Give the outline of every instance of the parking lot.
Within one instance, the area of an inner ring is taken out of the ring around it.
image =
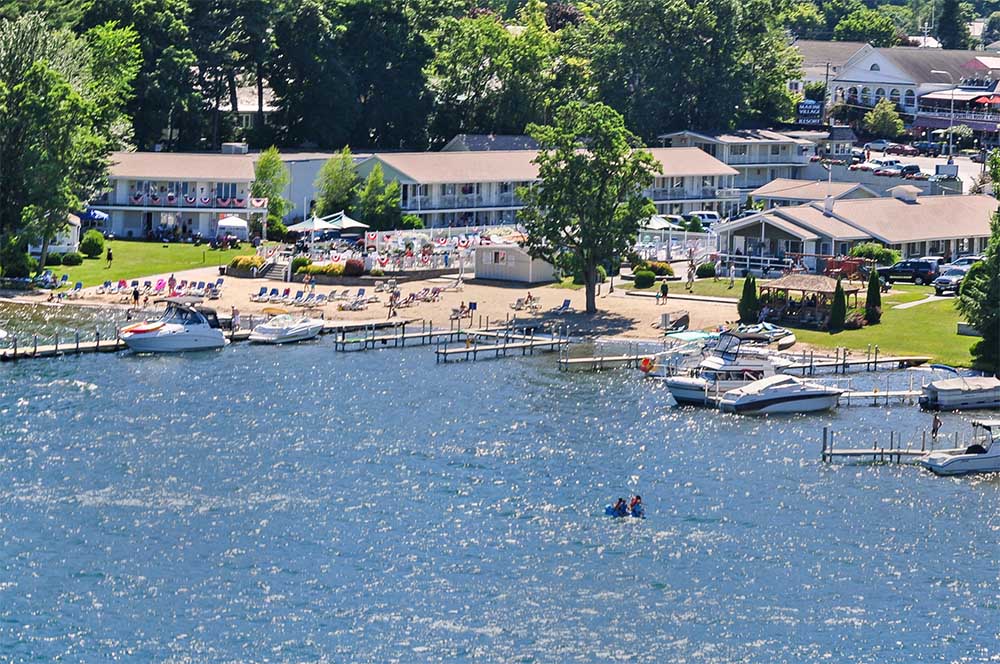
[[[959,176],[963,183],[963,191],[968,192],[976,177],[982,171],[982,164],[974,163],[968,157],[957,156],[954,163],[959,167]],[[924,172],[934,175],[937,164],[947,164],[947,157],[914,157],[889,155],[889,157],[899,159],[903,164],[916,163]],[[881,152],[872,151],[872,158],[883,156]]]

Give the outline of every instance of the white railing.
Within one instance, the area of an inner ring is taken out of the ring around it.
[[[756,154],[730,154],[725,161],[728,164],[748,165],[757,164],[804,163],[808,163],[809,155],[803,155],[787,153],[783,153],[778,155],[766,154],[762,155]]]

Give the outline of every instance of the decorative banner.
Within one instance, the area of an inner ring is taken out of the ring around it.
[[[156,204],[160,202],[160,198],[159,194],[154,193],[150,195],[150,199],[152,203]]]
[[[197,197],[193,195],[185,195],[184,200],[187,205],[194,205],[197,201]]]
[[[440,237],[436,239],[436,243],[440,246],[444,246],[448,244],[448,239],[444,237]]]
[[[383,240],[384,242],[388,242],[392,240],[393,236],[392,234],[385,234]]]
[[[145,199],[145,195],[141,193],[138,193],[131,196],[131,200],[133,204],[140,204]]]
[[[331,261],[334,263],[339,263],[341,259],[341,255],[339,254],[332,254],[331,257]]]
[[[422,264],[426,265],[430,263],[430,257],[425,255],[421,256],[420,260]]]
[[[166,196],[167,200],[168,203],[173,204],[176,200],[176,195],[172,192],[168,192]]]
[[[377,242],[377,232],[366,232],[366,239],[370,242]]]
[[[211,204],[211,198],[209,197],[201,197],[200,200],[201,205],[205,205],[206,206]]]
[[[257,208],[265,208],[268,206],[269,198],[250,198],[250,202],[252,207]]]
[[[457,243],[459,248],[463,249],[468,248],[470,243],[468,239],[463,236],[463,237],[459,239]]]
[[[243,207],[245,202],[245,198],[236,198],[232,200],[235,207]]]
[[[228,207],[230,203],[230,199],[228,198],[223,198],[219,197],[217,201],[220,207]]]
[[[377,258],[377,261],[381,267],[383,267],[387,266],[390,260],[389,256],[381,257],[381,256]]]

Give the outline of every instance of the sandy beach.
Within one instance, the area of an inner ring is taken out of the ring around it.
[[[463,304],[476,303],[472,324],[477,325],[488,317],[492,321],[514,316],[523,321],[558,320],[568,325],[572,334],[597,337],[614,336],[633,338],[656,338],[660,333],[656,326],[662,313],[688,312],[691,329],[711,328],[736,319],[735,303],[698,299],[671,297],[666,303],[657,305],[655,297],[630,295],[620,285],[611,294],[608,284],[603,284],[598,299],[598,314],[591,316],[582,313],[585,307],[585,290],[560,288],[551,285],[526,287],[522,285],[492,282],[480,282],[473,279],[464,283],[461,291],[444,291],[437,302],[420,302],[398,310],[397,318],[429,321],[440,328],[448,326],[451,313]],[[293,295],[304,286],[299,283],[286,283],[274,280],[226,277],[220,298],[206,302],[223,316],[228,317],[235,306],[244,321],[251,315],[263,315],[263,309],[269,306],[285,306],[253,302],[249,298],[263,287],[284,289],[289,286]],[[378,296],[380,300],[359,311],[340,311],[336,302],[309,309],[286,306],[290,311],[306,311],[312,316],[335,320],[366,320],[388,318],[387,295],[367,287],[367,294]],[[70,304],[123,306],[118,295],[98,295],[95,288],[87,288],[83,297],[65,301]],[[403,298],[424,289],[442,288],[452,282],[448,278],[406,282],[400,286]],[[175,273],[177,281],[215,281],[218,277],[217,268],[211,267]],[[538,314],[511,309],[511,305],[529,293],[542,302]],[[13,299],[23,302],[47,301],[47,292],[20,296]],[[347,287],[315,286],[315,294],[341,292]],[[573,310],[560,314],[552,311],[569,299]],[[168,278],[170,274],[141,277],[142,282]],[[351,287],[352,294],[357,292],[357,287]]]

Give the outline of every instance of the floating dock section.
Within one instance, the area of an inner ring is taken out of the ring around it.
[[[435,352],[437,362],[447,362],[455,360],[474,361],[481,359],[498,359],[502,357],[532,355],[538,352],[552,352],[569,345],[571,341],[564,329],[557,329],[550,335],[536,335],[533,329],[523,329],[519,332],[512,326],[504,330],[482,330],[466,331],[465,344],[455,346],[439,345]],[[481,343],[479,339],[487,339],[487,343]]]
[[[867,447],[848,447],[840,448],[835,446],[835,432],[829,427],[824,427],[821,452],[821,460],[828,463],[839,460],[863,461],[875,463],[913,463],[931,452],[942,451],[966,450],[966,447],[961,446],[958,431],[952,436],[942,436],[938,440],[923,431],[918,444],[915,440],[904,443],[902,437],[896,432],[888,431],[888,442],[874,435]]]

